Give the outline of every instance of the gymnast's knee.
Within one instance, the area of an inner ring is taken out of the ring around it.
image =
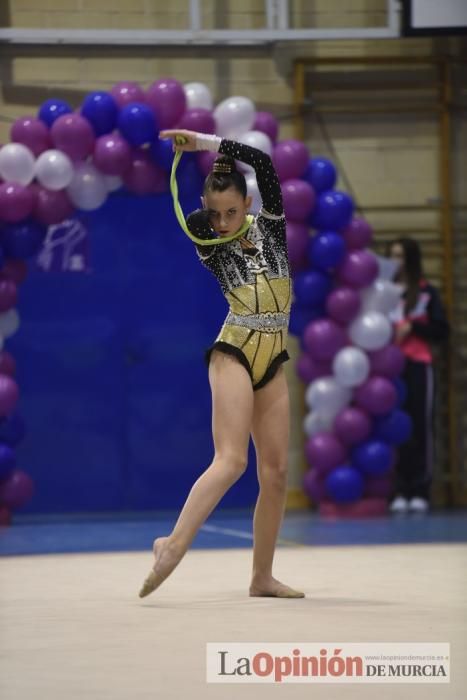
[[[260,487],[263,489],[278,491],[282,492],[286,489],[288,473],[287,460],[283,460],[259,465],[258,471]]]
[[[241,452],[233,451],[226,452],[216,452],[214,459],[214,463],[218,468],[223,470],[228,476],[230,481],[233,483],[239,479],[246,470],[248,461],[247,455]]]

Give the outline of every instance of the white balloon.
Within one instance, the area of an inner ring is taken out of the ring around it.
[[[388,314],[398,305],[402,292],[401,286],[389,281],[381,279],[377,279],[368,287],[361,292],[362,306],[362,311],[378,311],[384,314]]]
[[[211,110],[213,106],[213,101],[211,92],[205,84],[197,82],[191,82],[184,85],[184,90],[188,109],[199,108]]]
[[[259,191],[255,174],[253,173],[246,176],[247,193],[252,197],[252,202],[250,210],[253,214],[257,214],[260,210],[262,206],[262,200]]]
[[[256,113],[254,104],[249,98],[238,96],[234,96],[223,101],[214,109],[214,116],[217,127],[216,132],[218,135],[226,138],[235,139],[251,129],[255,119]]]
[[[340,385],[334,377],[324,377],[316,380],[311,383],[306,391],[305,397],[307,405],[312,409],[326,417],[334,418],[340,410],[342,410],[350,401],[352,394],[351,390]]]
[[[123,184],[123,180],[120,176],[116,176],[104,175],[104,178],[108,193],[109,192],[116,191],[121,188]]]
[[[370,365],[369,360],[365,352],[358,348],[352,347],[345,347],[337,353],[333,361],[333,371],[338,383],[345,387],[356,387],[363,383],[368,377],[370,369]]]
[[[15,309],[12,309],[0,314],[0,334],[3,338],[7,338],[12,335],[16,333],[18,329],[20,324],[19,315]]]
[[[40,183],[47,189],[56,191],[66,188],[72,180],[74,171],[72,163],[69,157],[61,151],[55,149],[51,149],[42,153],[37,159],[35,165],[35,174]]]
[[[303,426],[305,434],[310,437],[318,433],[328,431],[332,426],[333,422],[333,418],[329,416],[318,413],[315,411],[311,411],[306,416],[303,423]]]
[[[255,130],[251,130],[238,137],[238,141],[249,146],[259,149],[270,156],[272,153],[272,143],[269,137],[265,133]],[[254,173],[254,169],[252,166],[240,161],[240,171]]]
[[[22,144],[16,143],[9,143],[0,148],[0,176],[6,182],[18,183],[23,185],[27,185],[34,179],[34,173],[35,159],[33,153],[27,147]]]
[[[390,341],[392,334],[392,326],[388,319],[381,313],[377,311],[367,311],[357,317],[349,326],[349,336],[354,344],[366,350],[371,351],[381,349]]]
[[[67,189],[71,201],[80,209],[90,211],[98,208],[105,202],[108,192],[106,182],[104,176],[90,163],[83,162],[76,165],[75,173],[72,181]]]

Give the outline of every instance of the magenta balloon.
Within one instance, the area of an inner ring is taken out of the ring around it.
[[[280,181],[284,182],[288,180],[300,178],[304,173],[308,167],[310,156],[308,149],[301,141],[290,139],[278,143],[273,150],[272,157],[273,163]]]
[[[13,412],[13,411],[16,406],[19,396],[19,391],[15,380],[7,375],[0,375],[0,416],[6,416]]]
[[[257,130],[262,132],[269,136],[269,137],[274,144],[277,139],[279,128],[279,124],[276,118],[270,112],[262,111],[258,111],[256,115],[252,130]]]
[[[116,84],[111,88],[110,92],[115,101],[120,108],[124,107],[132,102],[145,103],[145,95],[144,90],[138,83],[130,81],[123,81]]]
[[[289,259],[293,272],[297,272],[308,267],[308,254],[307,256],[309,241],[310,239],[308,227],[304,224],[290,221],[291,222],[287,222],[286,231]]]
[[[17,183],[4,183],[0,185],[0,219],[11,223],[16,222],[28,217],[31,213],[35,202],[34,194],[29,188]]]
[[[13,356],[7,351],[4,350],[0,352],[0,375],[7,375],[11,377],[15,376],[16,370],[16,362]]]
[[[302,222],[307,218],[314,207],[316,198],[313,188],[308,183],[303,180],[297,179],[291,179],[282,183],[282,191],[284,210],[287,219],[296,222]]]
[[[371,284],[377,276],[379,271],[377,261],[374,255],[365,250],[358,250],[347,253],[342,264],[337,269],[337,274],[340,281],[345,284],[355,288],[362,288]]]
[[[13,123],[10,132],[12,142],[20,143],[26,146],[31,150],[35,157],[39,156],[42,152],[51,148],[51,141],[48,129],[44,122],[32,116],[26,116],[18,119]]]
[[[346,345],[347,341],[347,336],[343,329],[331,319],[317,319],[306,326],[303,336],[304,346],[316,361],[322,361],[331,360],[338,351]]]
[[[17,285],[22,283],[26,278],[28,271],[28,267],[25,261],[20,259],[7,258],[3,266],[0,271],[0,279],[8,279],[14,281]],[[32,199],[34,203],[34,197]]]
[[[62,115],[55,120],[51,128],[51,135],[52,141],[56,148],[64,152],[71,160],[76,161],[84,160],[93,152],[95,141],[94,131],[88,120],[79,114],[75,113],[71,113]]]
[[[401,350],[397,345],[392,344],[386,346],[380,350],[374,352],[368,353],[370,363],[371,373],[393,379],[401,374],[405,365],[405,357]]]
[[[41,223],[47,225],[52,225],[60,223],[66,219],[71,215],[75,208],[68,196],[65,190],[52,191],[36,184],[35,189],[35,203],[33,211],[34,218]]]
[[[122,176],[131,165],[132,149],[126,140],[119,133],[101,135],[96,141],[94,152],[94,163],[99,170],[105,175],[118,176]]]
[[[383,415],[390,412],[395,406],[397,401],[397,392],[392,382],[388,378],[377,376],[372,376],[363,384],[356,388],[354,396],[355,404],[359,407],[374,415]]]
[[[357,291],[349,287],[338,287],[329,294],[326,303],[326,310],[329,316],[334,320],[340,323],[346,324],[353,320],[360,310],[361,300]]]
[[[321,362],[317,361],[310,355],[306,353],[302,353],[296,361],[296,370],[299,377],[304,383],[308,384],[317,379],[326,376],[332,376],[332,370],[331,363],[327,362]]]
[[[384,476],[378,477],[366,477],[364,484],[364,496],[368,498],[389,498],[394,488],[394,476],[391,474],[384,474]]]
[[[183,86],[177,81],[171,78],[158,80],[149,87],[146,93],[145,101],[151,108],[155,114],[160,129],[167,129],[174,126],[178,123],[185,111],[186,107],[186,98]]]
[[[346,455],[346,450],[342,443],[331,433],[324,432],[318,433],[307,440],[305,447],[306,458],[310,466],[316,469],[322,474],[327,473],[345,461]]]
[[[166,191],[168,187],[168,181],[166,172],[160,167],[153,162],[149,155],[142,151],[135,150],[132,156],[130,166],[126,171],[123,177],[123,181],[126,187],[132,192],[141,195],[152,193],[160,193]]]
[[[196,154],[196,159],[198,167],[201,172],[205,177],[208,176],[212,169],[213,164],[219,154],[214,152],[206,151],[201,151]]]
[[[344,239],[348,250],[356,250],[365,248],[369,246],[373,237],[373,231],[368,222],[361,218],[356,217],[352,219],[348,227],[346,227],[342,233]]]
[[[371,430],[371,420],[368,414],[361,409],[350,406],[344,408],[336,417],[334,423],[334,430],[337,437],[346,445],[352,445],[365,440],[369,437]]]
[[[12,509],[19,508],[26,504],[32,497],[34,490],[34,485],[31,477],[22,470],[16,469],[10,474],[8,478],[0,483],[0,504]]]
[[[199,108],[193,108],[187,110],[183,115],[179,121],[177,128],[190,130],[201,133],[215,134],[216,128],[216,123],[213,115],[210,110]]]
[[[12,308],[16,306],[17,302],[17,286],[13,281],[9,280],[0,280],[0,313],[7,311]]]
[[[312,502],[318,503],[326,499],[327,493],[324,478],[317,469],[309,469],[305,474],[303,481],[303,487]]]

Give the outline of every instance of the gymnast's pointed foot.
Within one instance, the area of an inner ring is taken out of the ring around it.
[[[303,598],[306,596],[303,592],[293,589],[287,585],[282,583],[270,576],[265,578],[254,577],[252,580],[249,591],[250,597],[267,597],[290,598]]]
[[[155,561],[153,567],[146,578],[139,592],[139,597],[142,598],[147,596],[159,587],[176,567],[183,555],[170,541],[168,537],[164,537],[155,539],[153,545],[153,549]]]

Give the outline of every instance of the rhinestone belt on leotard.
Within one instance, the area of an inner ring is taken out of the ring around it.
[[[244,327],[255,330],[266,332],[279,332],[288,328],[289,320],[289,314],[281,312],[266,312],[258,314],[254,314],[244,315],[230,312],[225,320],[225,324],[235,325]]]

